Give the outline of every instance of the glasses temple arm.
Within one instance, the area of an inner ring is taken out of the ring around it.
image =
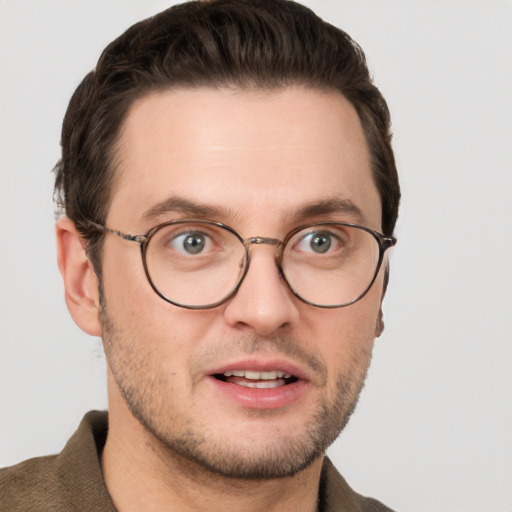
[[[90,226],[94,227],[95,229],[104,233],[110,233],[115,235],[125,240],[130,241],[134,241],[140,243],[146,242],[147,237],[144,235],[133,235],[124,233],[120,231],[108,228],[92,221],[88,221]]]

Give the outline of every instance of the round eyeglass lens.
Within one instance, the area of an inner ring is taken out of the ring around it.
[[[246,252],[242,242],[235,233],[214,223],[196,221],[198,222],[174,222],[163,226],[150,236],[145,252],[146,270],[150,281],[157,292],[171,302],[179,305],[193,307],[203,307],[217,304],[227,297],[234,291],[243,275],[246,259]]]
[[[379,243],[371,233],[359,227],[339,224],[325,224],[309,226],[295,233],[287,242],[283,252],[282,269],[288,283],[297,295],[314,305],[328,307],[346,305],[354,301],[364,294],[373,281],[379,263],[380,253]]]

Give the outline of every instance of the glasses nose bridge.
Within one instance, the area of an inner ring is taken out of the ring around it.
[[[255,236],[257,237],[250,237],[243,241],[245,247],[246,246],[264,244],[279,246],[283,244],[281,240],[273,238],[267,237]]]
[[[275,246],[276,250],[275,258],[277,266],[281,271],[281,262],[284,244],[282,240],[274,238],[269,237],[255,236],[243,240],[243,244],[247,251],[249,250],[252,245],[270,245]]]

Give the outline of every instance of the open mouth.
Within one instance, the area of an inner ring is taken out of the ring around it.
[[[292,383],[297,382],[298,378],[288,373],[279,370],[271,371],[264,371],[230,370],[220,374],[214,374],[213,377],[220,381],[245,387],[264,389],[275,388],[287,385]]]

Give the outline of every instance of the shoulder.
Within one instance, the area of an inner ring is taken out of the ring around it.
[[[11,467],[0,469],[0,509],[10,512],[44,510],[52,502],[52,510],[69,510],[66,488],[60,481],[56,467],[56,455],[31,459]]]
[[[349,510],[352,512],[393,512],[392,510],[377,500],[372,498],[363,496],[354,491],[334,466],[330,460],[326,457],[324,461],[320,486],[320,500],[322,504],[321,508],[322,512],[337,512],[343,510]]]
[[[77,429],[60,454],[56,455],[31,459],[14,466],[0,470],[0,512],[87,512],[92,511],[115,512],[115,508],[109,494],[104,481],[99,458],[106,438],[108,426],[108,418],[106,413],[94,411],[87,413]]]

